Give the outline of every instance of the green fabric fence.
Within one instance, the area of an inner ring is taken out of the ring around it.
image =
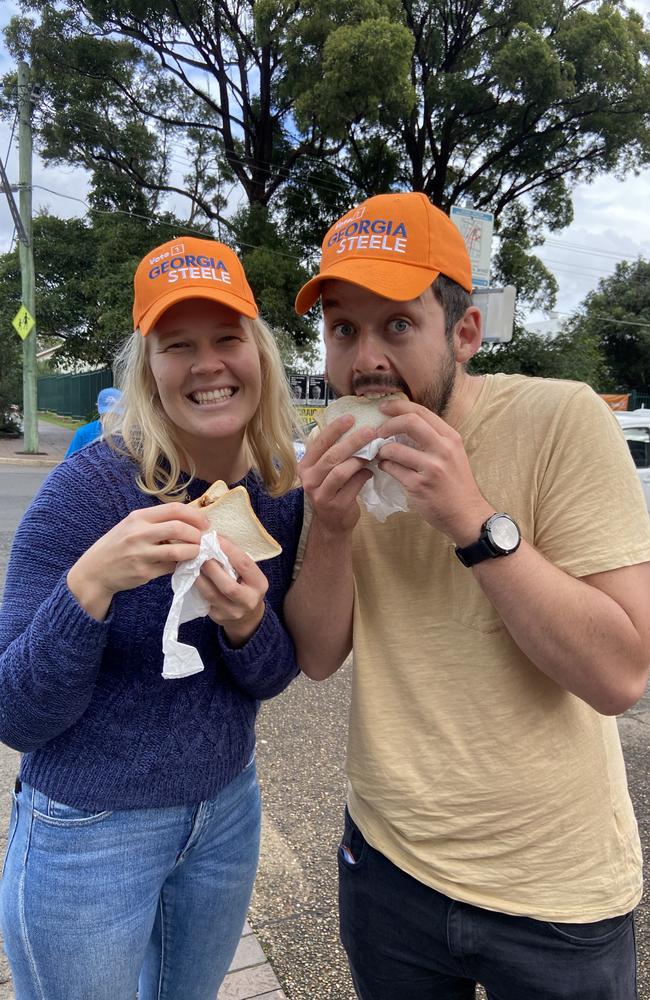
[[[59,374],[39,377],[37,387],[37,404],[39,410],[52,412],[64,416],[69,416],[79,419],[88,419],[96,414],[96,404],[98,392],[103,388],[113,386],[113,375],[110,367],[101,370],[76,374]]]

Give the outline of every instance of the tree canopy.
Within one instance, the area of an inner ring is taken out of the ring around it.
[[[633,390],[650,394],[650,262],[640,258],[635,261],[622,262],[617,265],[614,274],[600,281],[597,289],[589,294],[580,308],[567,324],[567,335],[577,339],[589,338],[598,344],[604,361],[603,391],[624,392]]]
[[[532,377],[578,380],[590,385],[597,391],[602,391],[605,368],[604,360],[597,338],[588,331],[563,331],[553,339],[525,330],[523,326],[517,324],[512,340],[504,345],[484,345],[470,363],[469,369],[472,374],[479,374],[500,372],[523,374]]]
[[[640,15],[619,2],[547,0],[501,0],[488,6],[475,0],[308,0],[302,4],[285,0],[22,0],[23,16],[12,20],[6,35],[12,54],[29,58],[41,89],[38,129],[41,154],[50,162],[72,162],[118,174],[153,197],[157,209],[169,194],[183,192],[189,198],[188,225],[210,223],[236,244],[242,223],[255,249],[273,228],[287,256],[304,261],[319,243],[330,221],[360,198],[391,188],[422,190],[445,211],[460,200],[494,213],[500,238],[494,263],[495,277],[516,283],[520,297],[538,305],[551,305],[557,288],[551,274],[532,253],[544,229],[559,230],[572,219],[570,186],[607,171],[622,174],[650,161],[650,37]],[[232,212],[232,192],[239,192],[240,212]],[[295,287],[301,282],[288,270],[282,277]]]

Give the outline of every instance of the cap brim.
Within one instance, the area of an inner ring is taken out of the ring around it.
[[[175,304],[183,300],[199,298],[216,302],[227,306],[237,312],[251,319],[257,318],[259,313],[257,307],[248,301],[225,289],[214,289],[203,286],[192,288],[186,286],[171,291],[157,299],[141,318],[137,327],[144,337],[148,334],[162,314]]]
[[[409,301],[420,296],[433,282],[439,276],[439,271],[411,264],[373,259],[339,261],[330,266],[327,271],[321,272],[304,285],[296,297],[295,308],[299,315],[305,314],[317,301],[321,294],[321,287],[324,281],[331,280],[343,281],[366,289],[382,297],[396,301]]]

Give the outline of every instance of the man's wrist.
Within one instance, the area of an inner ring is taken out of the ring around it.
[[[482,527],[485,523],[496,511],[494,507],[486,503],[485,506],[470,513],[464,515],[462,522],[455,526],[451,537],[455,546],[461,548],[471,544],[479,539]]]
[[[353,525],[325,522],[314,512],[310,526],[309,537],[321,544],[328,547],[333,546],[347,547],[351,542],[353,532],[357,522]]]

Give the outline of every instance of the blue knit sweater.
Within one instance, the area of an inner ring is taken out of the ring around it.
[[[283,599],[290,582],[302,520],[302,491],[294,490],[280,498],[270,498],[252,472],[243,481],[258,517],[283,548],[281,556],[259,564],[269,581],[265,615],[256,632],[242,648],[231,648],[221,628],[206,617],[182,625],[178,638],[197,647],[206,669],[185,679],[163,680],[162,632],[172,599],[170,575],[116,595],[106,620],[98,623],[81,608],[66,586],[67,571],[86,549],[133,510],[158,503],[137,489],[135,465],[102,442],[91,445],[65,460],[49,475],[18,527],[9,563],[0,621],[0,740],[23,753],[20,778],[57,800],[88,810],[143,808],[196,803],[213,796],[243,770],[254,749],[254,723],[259,700],[279,694],[298,672],[293,645],[281,621]],[[188,487],[193,499],[204,493],[209,484],[197,480]]]

